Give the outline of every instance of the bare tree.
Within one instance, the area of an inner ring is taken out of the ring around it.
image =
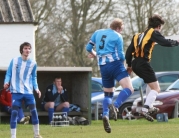
[[[178,22],[178,14],[177,3],[173,0],[164,0],[160,1],[152,0],[99,0],[37,0],[30,0],[34,14],[39,26],[36,35],[36,41],[37,61],[40,66],[92,66],[94,75],[99,75],[99,73],[96,60],[88,59],[85,47],[90,38],[91,34],[96,30],[102,28],[107,28],[110,20],[116,17],[123,19],[125,26],[125,28],[122,34],[125,42],[125,47],[127,47],[132,37],[135,33],[144,31],[147,26],[148,17],[149,17],[155,13],[157,13],[164,17],[166,22],[162,32],[165,36],[169,35],[178,34],[179,27]]]
[[[89,40],[91,35],[95,30],[100,28],[105,27],[106,21],[110,20],[110,14],[113,10],[115,4],[110,0],[100,0],[102,1],[94,0],[65,0],[57,1],[53,0],[53,2],[46,0],[41,0],[36,3],[32,3],[36,1],[31,0],[32,5],[33,9],[36,9],[36,19],[39,23],[39,28],[36,33],[37,61],[39,65],[44,66],[94,66],[94,72],[98,72],[97,64],[96,60],[92,61],[87,58],[87,54],[85,48],[85,46]],[[43,22],[40,21],[43,20]]]
[[[170,35],[177,34],[179,33],[178,29],[179,25],[177,24],[179,15],[177,15],[179,9],[177,8],[178,4],[175,0],[164,0],[160,1],[152,0],[129,0],[125,1],[121,0],[119,2],[119,7],[117,10],[119,16],[123,19],[125,24],[125,28],[123,32],[124,42],[125,42],[125,46],[128,47],[130,40],[135,33],[144,31],[147,28],[148,18],[149,17],[156,13],[164,17],[165,21],[166,22],[164,27],[163,28],[162,33],[166,36]],[[121,7],[122,4],[122,9]]]

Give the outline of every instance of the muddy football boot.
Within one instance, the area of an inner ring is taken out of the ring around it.
[[[109,109],[111,112],[114,120],[117,121],[117,116],[118,108],[117,108],[112,104],[111,104],[107,107],[109,107]]]
[[[154,120],[154,118],[150,116],[147,112],[142,112],[141,115],[147,120],[151,122],[155,121]]]
[[[149,109],[148,112],[149,115],[153,115],[158,113],[159,112],[159,108],[153,107]]]
[[[105,116],[102,118],[103,122],[104,129],[107,133],[111,133],[111,129],[108,117],[106,116]]]

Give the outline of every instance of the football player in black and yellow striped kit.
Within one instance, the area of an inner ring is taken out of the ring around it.
[[[146,100],[142,109],[141,114],[149,121],[153,122],[155,120],[150,116],[149,111],[158,111],[158,108],[153,107],[153,103],[155,100],[157,96],[160,91],[160,87],[155,75],[155,73],[153,69],[150,64],[152,53],[152,52],[156,42],[157,43],[162,46],[169,47],[179,46],[179,41],[177,41],[169,39],[165,39],[160,33],[161,27],[165,22],[164,21],[159,15],[154,15],[148,19],[148,27],[144,32],[135,34],[132,39],[131,43],[128,48],[126,52],[126,62],[128,66],[127,69],[130,74],[133,70],[133,72],[144,80],[145,83],[147,83],[149,89],[146,93]]]

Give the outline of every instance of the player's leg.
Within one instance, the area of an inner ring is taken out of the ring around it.
[[[69,108],[69,102],[62,102],[64,103],[60,103],[60,104],[56,106],[55,111],[58,112],[66,112],[62,114],[61,113],[62,119],[63,121],[65,119],[66,120],[68,116]]]
[[[111,87],[111,93],[110,91],[109,93],[110,89],[108,88],[104,88],[104,92],[103,107],[103,122],[104,128],[107,133],[111,133],[111,129],[109,121],[109,106],[112,105],[113,92]]]
[[[18,111],[20,106],[21,108],[22,97],[23,99],[22,94],[16,94],[12,93],[12,101],[15,101],[13,102],[12,103],[11,117],[10,122],[11,134],[11,138],[16,138],[16,133],[17,123]]]
[[[49,123],[50,124],[52,120],[54,111],[54,104],[55,106],[54,102],[48,102],[44,104],[44,108],[47,112],[48,110]]]
[[[136,61],[132,63],[132,65],[136,74],[143,79],[146,84],[147,82],[147,84],[150,88],[151,89],[146,98],[146,100],[142,109],[142,113],[141,113],[147,120],[152,122],[154,121],[153,116],[152,118],[149,114],[149,109],[153,106],[153,102],[155,101],[157,95],[160,90],[160,88],[157,80],[155,74],[154,70],[152,68],[148,62],[143,59],[136,59],[138,60],[134,60]]]
[[[55,111],[57,111],[58,112],[59,111],[68,113],[66,114],[68,117],[69,107],[69,102],[62,102],[64,103],[60,103],[56,108]],[[64,117],[66,116],[64,115],[63,115]]]
[[[42,138],[39,133],[39,122],[37,110],[35,105],[36,105],[35,99],[33,94],[24,94],[24,98],[25,104],[27,107],[28,105],[31,113],[32,118],[31,116],[33,128],[34,134],[34,138]]]
[[[146,98],[151,90],[150,86],[148,84],[146,87]]]
[[[117,98],[114,102],[114,105],[115,109],[118,109],[121,105],[133,92],[133,88],[130,77],[129,78],[128,72],[127,72],[125,67],[124,66],[123,62],[118,62],[116,65],[116,70],[114,72],[114,76],[115,78],[123,88],[122,92],[121,90]],[[111,110],[112,112],[114,111],[112,110]]]
[[[100,70],[102,78],[103,88],[104,92],[103,107],[103,122],[104,128],[107,133],[111,133],[111,127],[109,121],[109,107],[112,103],[112,101],[114,90],[115,81],[113,77],[113,75],[111,75],[111,69],[113,69],[112,64],[113,63],[109,63],[105,65],[101,65],[100,68]]]
[[[117,108],[119,108],[124,101],[134,92],[132,84],[129,76],[127,76],[125,75],[127,75],[126,72],[122,72],[120,76],[118,78],[119,83],[123,88],[123,90],[121,90],[115,102],[114,101],[114,106]],[[121,79],[120,78],[121,76],[125,76],[127,77],[125,77]]]
[[[153,104],[156,99],[157,96],[160,91],[160,87],[158,81],[150,83],[148,83],[148,86],[151,88],[146,98],[146,100],[144,104],[144,108],[143,106],[142,111],[146,111],[147,112],[151,115],[156,113],[159,112],[159,109],[155,107],[153,107]]]
[[[69,102],[64,102],[62,103],[63,105],[62,112],[67,112],[68,115],[69,109]]]
[[[17,125],[18,111],[19,107],[14,105],[12,106],[11,117],[10,122],[11,134],[11,138],[16,138],[16,131]]]
[[[18,117],[17,122],[20,123],[24,124],[28,124],[30,119],[30,116],[26,116],[25,118],[23,110],[22,108],[19,108],[18,113]]]
[[[159,108],[153,107],[153,104],[151,104],[149,110],[149,114],[151,115],[155,114],[159,112]],[[146,90],[146,97],[147,99],[149,92],[150,94],[151,89],[149,85],[147,85]]]
[[[160,87],[158,81],[153,82],[149,83],[148,84],[151,89],[150,92],[149,92],[147,97],[146,100],[145,104],[149,106],[149,108],[153,107],[153,103],[155,100],[157,96],[160,91]]]

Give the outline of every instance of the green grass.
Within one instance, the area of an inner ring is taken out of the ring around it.
[[[44,138],[178,138],[179,136],[179,118],[176,119],[171,119],[170,118],[168,122],[157,122],[156,120],[153,122],[149,122],[143,119],[137,120],[133,120],[129,121],[125,120],[120,120],[116,121],[110,120],[111,126],[113,131],[109,134],[104,131],[102,121],[100,120],[96,121],[92,121],[91,125],[87,126],[74,126],[56,127],[52,127],[49,125],[40,124],[40,133],[43,137]],[[33,133],[31,124],[26,125],[18,124],[17,129],[17,138],[33,138]],[[0,138],[10,138],[10,128],[9,124],[0,124]]]

